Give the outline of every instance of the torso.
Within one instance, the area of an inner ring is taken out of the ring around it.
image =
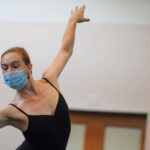
[[[55,114],[55,110],[58,102],[59,94],[57,90],[52,86],[45,81],[46,80],[40,79],[42,80],[36,80],[37,85],[41,92],[40,93],[38,96],[34,96],[27,99],[17,99],[17,97],[15,97],[11,103],[14,104],[25,112],[29,115],[53,115]],[[28,118],[26,115],[19,111],[15,108],[11,106],[9,106],[11,110],[10,111],[10,116],[11,120],[10,124],[13,126],[14,126],[22,131],[25,131],[28,127]],[[60,89],[57,81],[49,81],[57,88],[60,92]]]

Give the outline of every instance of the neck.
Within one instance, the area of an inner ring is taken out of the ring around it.
[[[40,94],[40,90],[39,90],[36,82],[33,78],[31,74],[29,79],[28,79],[26,84],[24,88],[20,90],[19,90],[16,92],[17,96],[21,97],[22,98],[28,98],[34,96],[36,96]]]

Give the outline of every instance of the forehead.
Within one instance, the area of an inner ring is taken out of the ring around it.
[[[14,61],[22,61],[22,57],[21,54],[19,54],[15,52],[11,52],[6,54],[2,57],[2,64],[5,64],[10,63]]]

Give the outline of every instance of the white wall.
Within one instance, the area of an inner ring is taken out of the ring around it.
[[[86,9],[85,15],[86,15],[91,18],[92,23],[128,23],[149,24],[150,22],[150,1],[148,0],[94,0],[88,0],[84,1],[80,0],[60,0],[62,1],[56,0],[20,0],[1,0],[0,3],[0,20],[7,21],[18,21],[43,22],[66,22],[69,16],[70,10],[75,8],[76,5],[80,6],[84,4],[87,6],[87,11]]]
[[[150,143],[149,145],[150,135],[149,117],[150,109],[150,79],[149,81],[150,71],[149,67],[150,61],[150,10],[148,9],[150,5],[148,1],[132,0],[134,1],[123,1],[111,0],[107,1],[89,0],[85,3],[87,7],[84,15],[87,16],[91,19],[91,23],[78,24],[77,28],[75,45],[73,54],[61,75],[59,79],[62,91],[71,110],[72,109],[78,109],[94,111],[101,111],[141,113],[147,113],[148,115],[146,146],[146,150],[150,150]],[[77,4],[81,6],[82,2],[78,1],[74,2],[69,0],[57,1],[51,1],[45,0],[39,1],[21,1],[17,0],[13,1],[6,0],[0,2],[0,54],[6,49],[15,46],[22,46],[26,48],[30,54],[34,69],[33,74],[36,79],[40,78],[43,71],[52,62],[60,47],[63,34],[67,24],[67,21],[70,15],[70,10],[74,8]],[[23,139],[23,138],[20,132],[11,127],[6,127],[1,130],[0,139],[0,143],[4,150],[14,149]],[[8,104],[13,96],[14,91],[5,86],[1,74],[0,77],[0,97],[1,101],[0,106]],[[4,142],[9,140],[9,145]]]

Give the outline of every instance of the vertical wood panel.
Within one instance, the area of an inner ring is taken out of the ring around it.
[[[98,150],[96,149],[102,150],[103,146],[104,132],[104,126],[103,124],[99,124],[96,122],[92,122],[94,123],[88,123],[87,126],[87,132],[86,137],[85,150]]]

